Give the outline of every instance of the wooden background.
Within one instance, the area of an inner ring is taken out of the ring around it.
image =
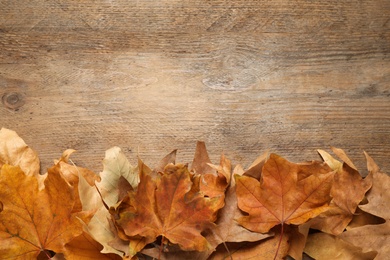
[[[78,164],[98,172],[102,170],[102,161],[105,150],[115,145],[120,146],[134,163],[138,154],[150,165],[173,149],[179,148],[178,162],[191,162],[197,140],[205,140],[212,159],[216,164],[222,151],[236,164],[247,166],[259,155],[268,149],[296,162],[304,160],[320,159],[315,149],[328,149],[330,145],[343,148],[365,174],[363,150],[367,151],[386,172],[390,171],[390,0],[271,1],[239,0],[228,1],[216,0],[30,0],[0,0],[0,126],[15,130],[40,155],[43,172],[67,147],[79,150],[72,158]]]

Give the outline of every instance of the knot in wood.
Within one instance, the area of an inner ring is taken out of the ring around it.
[[[17,110],[25,104],[24,97],[25,96],[21,93],[15,92],[8,92],[10,93],[5,93],[2,97],[2,101],[4,106],[9,109],[15,110],[15,111]]]

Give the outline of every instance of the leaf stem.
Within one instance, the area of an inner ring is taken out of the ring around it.
[[[281,244],[283,238],[284,230],[284,223],[281,223],[281,230],[280,237],[277,248],[274,258],[274,260],[276,260],[278,255],[278,254]]]
[[[158,259],[160,260],[161,258],[161,256],[164,244],[164,238],[166,237],[162,236],[161,240],[161,244],[160,245]]]

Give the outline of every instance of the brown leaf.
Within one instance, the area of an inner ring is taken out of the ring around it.
[[[264,165],[260,182],[253,178],[235,175],[237,186],[236,190],[239,208],[250,215],[243,217],[238,220],[240,224],[249,229],[257,232],[266,233],[271,228],[279,224],[292,224],[299,225],[327,210],[330,199],[329,193],[333,176],[332,172],[325,174],[319,174],[316,172],[309,172],[304,171],[305,167],[290,162],[272,153],[270,157]],[[306,176],[303,179],[300,175]]]
[[[42,191],[38,189],[38,183],[36,177],[32,176],[26,176],[19,167],[15,167],[7,165],[3,165],[0,176],[0,200],[3,205],[3,210],[0,214],[0,254],[3,258],[12,259],[31,259],[35,258],[43,251],[49,250],[59,253],[66,252],[65,245],[75,237],[82,233],[82,227],[79,218],[88,223],[91,213],[83,212],[73,212],[75,201],[73,189],[60,174],[53,172],[50,168],[44,183],[45,187]]]
[[[380,169],[375,163],[369,155],[365,153],[368,163],[368,167],[370,171],[369,175],[371,175],[373,180],[372,179],[373,184],[371,189],[367,193],[367,197],[368,203],[364,205],[358,206],[363,210],[370,213],[388,220],[390,219],[390,211],[388,207],[390,202],[390,176],[380,171]]]
[[[175,164],[176,158],[176,156],[177,150],[173,150],[171,153],[167,154],[164,158],[160,160],[156,167],[154,169],[155,172],[163,172],[166,165],[171,164]]]
[[[332,156],[330,154],[323,150],[318,149],[317,152],[319,153],[323,160],[332,170],[337,171],[341,169],[343,165],[343,163],[337,160]]]
[[[285,230],[283,236],[281,233],[280,228],[276,228],[275,232],[275,236],[259,241],[253,242],[231,243],[226,244],[227,249],[225,249],[225,246],[220,246],[215,253],[210,256],[209,260],[218,260],[223,259],[228,260],[232,259],[237,260],[242,260],[253,259],[260,260],[279,259],[283,259],[287,254],[289,246],[290,230]],[[275,254],[275,248],[279,248],[276,256]]]
[[[265,163],[269,156],[269,152],[265,152],[256,159],[245,172],[243,175],[255,178],[256,179],[260,179],[261,175],[262,169]]]
[[[311,221],[313,228],[332,234],[337,235],[343,232],[354,216],[357,206],[364,198],[366,192],[370,189],[372,184],[371,177],[363,179],[357,170],[349,166],[349,164],[339,162],[326,152],[319,149],[319,152],[325,161],[332,169],[336,171],[331,191],[332,200],[330,204],[330,208]],[[342,150],[338,148],[339,153],[344,154]]]
[[[358,207],[352,220],[345,229],[348,230],[358,227],[368,225],[375,225],[382,224],[386,222],[384,219],[369,213],[362,210]]]
[[[172,245],[168,244],[169,245],[165,245],[163,250],[162,250],[158,247],[144,249],[140,252],[143,254],[152,257],[153,259],[166,260],[181,260],[185,259],[198,260],[203,260],[208,259],[209,255],[213,252],[205,251],[184,251],[180,249],[181,248],[176,245]]]
[[[192,163],[191,170],[192,171],[198,174],[204,174],[208,173],[213,172],[212,166],[208,165],[212,163],[211,162],[204,142],[198,141],[196,147],[194,158]]]
[[[197,185],[193,185],[191,193],[195,193],[200,192],[206,196],[213,198],[219,197],[221,203],[223,203],[225,196],[225,191],[229,184],[231,176],[231,162],[222,154],[219,165],[213,165],[210,160],[206,148],[205,143],[198,141],[197,144],[191,171],[193,177],[193,181]]]
[[[335,154],[350,167],[355,170],[358,171],[357,167],[355,166],[347,155],[342,149],[334,147],[331,147],[331,148],[334,153]]]
[[[300,225],[295,228],[292,228],[291,231],[289,242],[288,255],[292,257],[295,260],[301,260],[303,255],[303,253],[307,240],[310,228],[310,223],[305,223]]]
[[[379,167],[373,166],[372,165],[368,168],[371,170],[370,175],[372,175],[373,181],[372,187],[367,194],[368,203],[364,205],[359,205],[359,208],[370,213],[383,218],[386,222],[384,224],[374,225],[367,225],[349,229],[338,237],[356,246],[363,248],[363,252],[374,251],[378,252],[376,259],[387,259],[390,254],[390,247],[388,246],[390,243],[390,215],[388,207],[390,199],[389,191],[390,187],[390,176],[379,171]],[[366,154],[369,164],[374,163],[370,157]]]
[[[177,244],[184,250],[196,250],[200,251],[205,250],[209,247],[209,242],[200,234],[206,227],[216,219],[216,212],[223,206],[217,198],[207,198],[200,194],[188,198],[187,195],[193,185],[189,171],[185,165],[173,165],[171,164],[166,166],[160,180],[156,180],[149,175],[141,171],[140,176],[141,180],[139,184],[136,192],[129,192],[131,207],[127,207],[126,210],[119,210],[116,223],[123,229],[127,236],[134,238],[145,237],[144,245],[155,241],[158,236],[163,236],[162,242],[166,239],[173,244]],[[130,256],[140,249],[136,250],[130,249]]]
[[[324,233],[316,233],[308,235],[308,238],[305,249],[305,253],[306,253],[317,260],[327,260],[332,259],[337,260],[372,260],[376,256],[376,252],[362,252],[361,248],[352,245],[344,241],[337,237]]]

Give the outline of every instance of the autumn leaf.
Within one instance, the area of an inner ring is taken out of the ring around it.
[[[223,155],[221,156],[219,165],[215,165],[211,163],[208,153],[206,149],[205,143],[198,141],[196,147],[195,153],[191,168],[191,172],[193,175],[193,182],[197,182],[196,188],[199,189],[195,191],[199,191],[206,196],[213,198],[218,196],[223,204],[225,196],[225,192],[229,184],[231,176],[231,162]]]
[[[390,243],[390,213],[388,207],[390,199],[389,188],[390,190],[390,176],[381,172],[379,168],[369,155],[365,153],[367,160],[368,168],[373,179],[373,183],[372,187],[366,196],[367,196],[368,203],[363,205],[358,205],[361,209],[384,219],[387,222],[377,225],[366,225],[359,227],[349,229],[338,237],[356,246],[363,248],[363,252],[376,251],[378,254],[375,259],[378,260],[387,259],[390,254],[390,247],[388,246]]]
[[[350,167],[355,170],[358,171],[357,167],[356,167],[347,155],[344,150],[335,147],[331,147],[332,151],[344,162]]]
[[[90,186],[94,186],[95,182],[96,181],[100,182],[100,177],[89,169],[77,166],[74,163],[70,158],[71,155],[76,151],[72,149],[68,149],[63,152],[63,153],[60,159],[59,160],[55,160],[55,165],[58,165],[59,169],[58,170],[68,182],[70,184],[76,188],[78,184],[80,174],[86,179]]]
[[[71,242],[66,245],[66,254],[64,255],[66,260],[119,260],[123,259],[119,255],[110,253],[106,254],[102,254],[101,251],[104,247],[96,241],[88,234],[88,233],[85,232],[71,240]]]
[[[40,166],[39,159],[37,153],[33,150],[25,143],[23,139],[18,136],[16,132],[5,128],[1,128],[0,133],[0,168],[3,164],[7,164],[15,166],[19,166],[25,174],[31,176],[39,174]]]
[[[317,260],[327,260],[331,259],[338,260],[370,260],[375,258],[376,253],[371,251],[363,253],[361,248],[352,245],[335,236],[329,234],[323,233],[316,233],[308,235],[308,238],[305,249],[305,253]]]
[[[263,234],[251,231],[245,228],[238,224],[235,220],[243,216],[242,212],[238,208],[236,193],[235,194],[236,187],[236,183],[234,178],[232,178],[229,188],[226,192],[225,205],[220,211],[218,220],[216,222],[217,226],[213,232],[217,235],[219,243],[228,242],[240,242],[247,241],[251,242],[260,240],[271,236],[271,234]],[[252,167],[245,171],[242,170],[241,167],[236,167],[233,171],[235,175],[241,176],[252,169]]]
[[[285,230],[283,235],[278,228],[274,236],[258,241],[251,242],[231,243],[227,243],[226,245],[229,249],[228,253],[221,245],[217,250],[217,251],[210,256],[209,260],[216,260],[227,259],[242,260],[253,259],[260,260],[279,259],[283,259],[287,254],[289,247],[290,230]],[[280,247],[276,255],[275,254],[275,248]]]
[[[117,204],[120,192],[120,185],[122,178],[131,186],[135,188],[138,185],[139,179],[137,167],[133,167],[119,147],[113,147],[105,152],[105,157],[103,161],[103,170],[100,174],[100,182],[96,182],[96,187],[100,190],[98,192],[95,187],[91,187],[88,182],[84,177],[84,175],[80,176],[79,185],[79,189],[80,199],[83,206],[83,210],[97,210],[96,212],[88,224],[86,228],[91,236],[103,246],[102,253],[112,253],[123,256],[124,252],[112,247],[111,242],[116,239],[117,235],[116,231],[111,227],[112,225],[111,215],[106,207],[110,207]]]
[[[237,186],[236,192],[238,201],[238,207],[249,215],[239,218],[238,222],[246,228],[256,232],[265,233],[278,224],[282,224],[282,235],[284,224],[292,224],[299,225],[327,210],[329,201],[331,199],[329,194],[333,177],[333,172],[325,173],[320,173],[312,170],[317,168],[318,164],[301,165],[292,163],[275,154],[271,154],[269,159],[264,164],[260,181],[251,177],[235,175]],[[276,248],[276,255],[280,249]]]
[[[186,166],[181,164],[175,165],[171,164],[166,166],[160,179],[154,179],[149,175],[141,171],[140,174],[140,182],[138,186],[137,191],[129,192],[130,200],[130,206],[125,209],[118,212],[116,218],[117,225],[123,229],[127,236],[135,238],[142,237],[146,239],[142,242],[145,245],[154,241],[161,235],[163,244],[167,240],[171,243],[179,245],[184,250],[196,250],[201,251],[205,250],[209,247],[209,243],[201,234],[207,225],[215,221],[217,210],[222,206],[217,198],[208,198],[199,193],[187,196],[193,185],[189,171]],[[136,250],[130,250],[132,256]],[[129,247],[134,247],[131,243]]]
[[[87,181],[89,186],[94,187],[95,181],[99,181],[100,177],[96,174],[88,169],[76,166],[70,159],[71,154],[75,152],[75,150],[69,149],[64,152],[59,160],[55,160],[55,164],[52,168],[52,170],[61,174],[64,178],[73,188],[75,199],[75,204],[73,210],[74,212],[81,211],[83,207],[82,207],[80,198],[79,193],[78,185],[79,181],[79,176],[83,176],[83,178]],[[69,160],[71,163],[70,165]]]
[[[235,220],[243,216],[242,212],[238,209],[236,193],[235,194],[236,186],[235,180],[233,177],[226,192],[225,205],[219,212],[215,227],[211,230],[208,239],[213,241],[215,247],[224,243],[224,246],[218,247],[220,251],[220,255],[229,254],[231,250],[230,245],[233,243],[248,241],[246,242],[251,242],[258,241],[272,236],[274,234],[263,234],[251,231],[238,224]],[[251,172],[260,165],[262,166],[267,157],[263,157],[263,160],[256,160],[245,172],[240,165],[237,165],[233,171],[233,174],[242,176]]]
[[[79,218],[88,223],[91,212],[73,212],[75,201],[73,189],[61,175],[50,168],[44,183],[45,186],[43,190],[38,190],[38,182],[35,176],[26,176],[20,168],[15,166],[3,165],[1,169],[0,180],[0,200],[3,207],[0,213],[0,254],[3,259],[34,259],[42,252],[53,251],[57,253],[62,253],[66,252],[66,244],[83,232]]]
[[[253,178],[245,176],[239,176],[235,175],[237,186],[236,190],[239,208],[245,212],[249,213],[249,216],[242,217],[238,220],[240,224],[249,229],[257,232],[266,233],[274,226],[280,224],[292,224],[299,225],[316,216],[327,209],[330,198],[329,194],[333,173],[322,174],[302,172],[301,165],[291,163],[275,154],[271,154],[270,157],[264,165],[260,182]],[[300,175],[305,175],[305,178],[301,178]]]
[[[335,159],[329,154],[322,150],[318,150],[324,160],[335,172],[333,183],[331,190],[332,201],[331,201],[329,210],[328,210],[312,220],[312,228],[318,229],[324,232],[336,235],[341,234],[345,229],[352,219],[358,205],[364,198],[366,193],[371,187],[372,184],[371,175],[363,179],[350,160],[342,149],[333,148],[338,154],[342,156],[344,160],[349,161],[342,163]],[[350,165],[354,167],[353,169]]]
[[[220,163],[217,165],[212,164],[211,162],[204,142],[197,141],[194,158],[190,169],[191,177],[193,184],[191,190],[187,193],[188,197],[198,193],[210,198],[217,198],[221,206],[224,205],[225,197],[225,192],[231,178],[231,162],[223,155],[221,156]],[[179,246],[172,244],[165,245],[163,252],[160,252],[158,248],[151,248],[143,250],[140,252],[149,256],[161,259],[185,259],[191,256],[191,259],[206,259],[214,251],[218,244],[223,242],[223,238],[217,234],[217,229],[221,229],[231,228],[231,222],[224,225],[209,225],[207,229],[202,233],[211,246],[205,251],[182,251]],[[228,212],[223,212],[224,206],[219,214],[221,220]],[[238,212],[237,203],[231,207],[234,207]],[[240,226],[235,225],[241,229],[246,230],[249,234],[250,232]],[[263,235],[255,233],[258,237]],[[232,188],[232,197],[234,192]]]

